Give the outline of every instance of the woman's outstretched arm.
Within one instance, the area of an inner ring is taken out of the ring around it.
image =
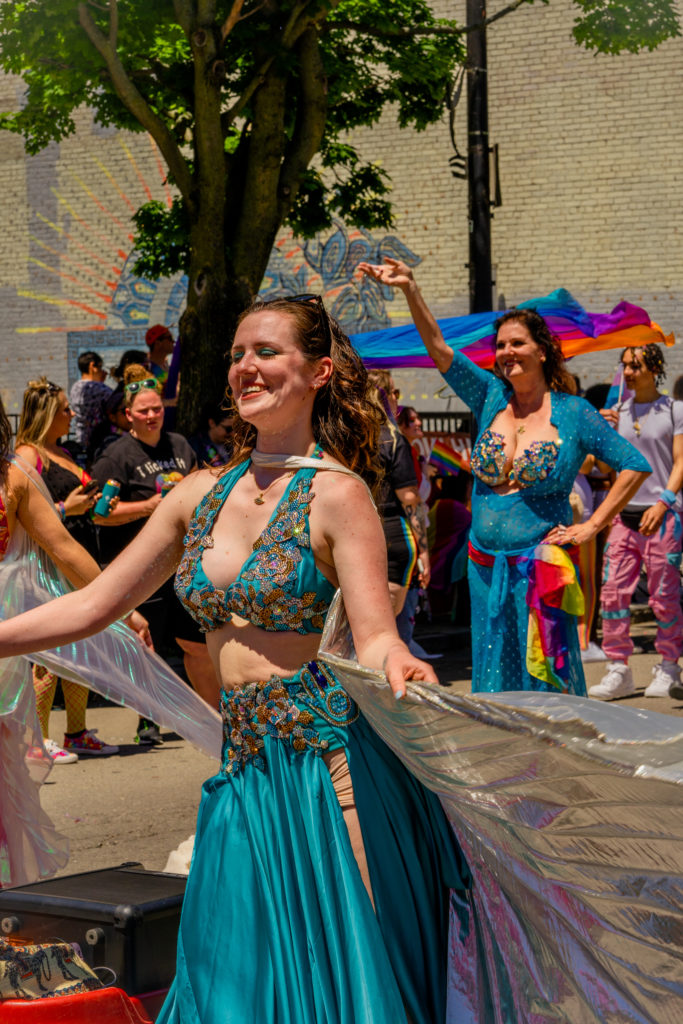
[[[114,621],[125,616],[146,599],[172,574],[181,556],[187,509],[194,506],[195,488],[179,485],[167,496],[140,533],[108,567],[82,589],[73,592],[0,624],[0,657],[25,654],[58,646],[98,632]]]

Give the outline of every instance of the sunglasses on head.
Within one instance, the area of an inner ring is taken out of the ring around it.
[[[328,351],[331,350],[332,340],[332,335],[329,317],[321,295],[313,293],[304,293],[291,296],[284,296],[285,301],[296,303],[310,303],[316,305],[325,335]]]
[[[124,391],[132,395],[137,393],[142,389],[157,390],[157,382],[155,378],[147,378],[143,380],[130,382],[124,386]]]

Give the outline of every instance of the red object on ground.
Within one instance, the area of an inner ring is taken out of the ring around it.
[[[154,1024],[137,998],[129,996],[119,988],[106,988],[67,996],[60,996],[31,1000],[0,1000],[0,1018],[3,1024],[92,1024],[95,1020],[99,1024]]]

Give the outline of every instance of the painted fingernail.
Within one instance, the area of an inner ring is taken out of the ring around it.
[[[399,690],[394,692],[395,699],[400,700],[398,699],[402,699],[405,695],[405,691],[403,690]]]

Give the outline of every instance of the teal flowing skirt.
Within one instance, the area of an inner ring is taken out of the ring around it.
[[[446,1019],[449,890],[468,887],[468,872],[437,798],[411,776],[360,715],[345,728],[334,727],[315,714],[313,724],[327,740],[327,747],[345,746],[367,859],[376,912],[365,889],[328,769],[314,745],[298,750],[274,730],[263,735],[258,755],[235,772],[225,771],[232,742],[226,738],[222,770],[203,785],[194,852],[180,924],[176,977],[160,1015],[161,1024],[381,1024],[421,1024],[438,1024]],[[298,676],[278,683],[293,687],[292,706],[297,707]]]

